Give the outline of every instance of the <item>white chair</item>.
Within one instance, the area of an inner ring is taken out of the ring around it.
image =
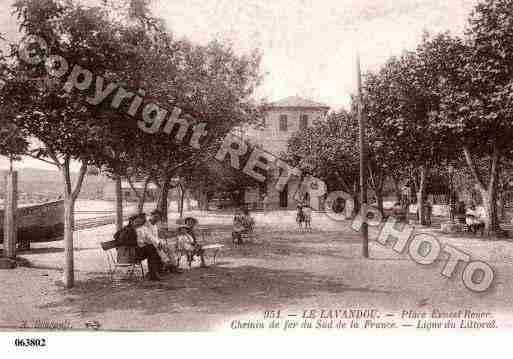
[[[141,261],[136,254],[136,248],[126,247],[116,247],[116,241],[109,241],[107,242],[102,242],[101,246],[106,256],[108,267],[108,273],[112,281],[114,281],[114,276],[117,271],[123,269],[127,269],[128,279],[132,279],[139,268],[141,272],[141,279],[144,279],[144,269]]]

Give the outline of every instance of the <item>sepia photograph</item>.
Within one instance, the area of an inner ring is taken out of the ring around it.
[[[0,334],[10,335],[6,345],[14,352],[49,348],[52,334],[194,333],[310,335],[345,335],[353,332],[369,337],[383,334],[492,333],[513,329],[513,29],[513,0],[186,0],[0,0]]]

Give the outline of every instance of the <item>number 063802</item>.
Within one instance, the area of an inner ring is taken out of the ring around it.
[[[46,345],[46,339],[42,338],[18,338],[14,340],[14,345],[18,347],[45,347]]]

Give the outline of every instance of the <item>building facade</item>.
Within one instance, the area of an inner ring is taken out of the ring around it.
[[[247,134],[249,141],[278,157],[287,151],[288,142],[293,134],[311,126],[317,121],[321,121],[326,117],[329,107],[323,104],[310,100],[294,96],[267,105],[265,109],[264,123],[261,129],[252,131]],[[321,209],[317,199],[305,198],[298,179],[293,177],[281,193],[275,188],[276,180],[271,177],[266,183],[257,188],[247,188],[245,195],[245,202],[252,207],[261,207],[263,198],[267,197],[268,208],[292,209],[296,207],[300,197],[308,202],[315,209]]]
[[[130,185],[127,181],[121,181],[121,188],[123,200],[129,202],[137,202],[138,200],[137,196],[132,189]],[[114,201],[116,198],[116,185],[115,181],[110,181],[103,187],[103,199],[105,200]],[[158,190],[154,184],[150,183],[147,185],[146,200],[149,202],[155,201],[158,197]],[[134,186],[139,193],[143,193],[142,192],[144,188],[144,184],[141,180],[133,183]]]

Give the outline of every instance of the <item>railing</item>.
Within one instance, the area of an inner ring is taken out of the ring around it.
[[[74,231],[76,231],[94,228],[115,223],[115,215],[111,215],[107,216],[104,216],[92,218],[87,218],[75,220]],[[123,219],[127,220],[129,216],[124,214]]]

